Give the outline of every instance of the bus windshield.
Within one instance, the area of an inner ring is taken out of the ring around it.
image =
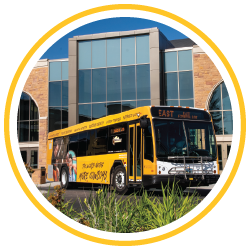
[[[175,120],[155,119],[153,120],[155,135],[156,151],[157,159],[167,161],[169,156],[207,156],[212,158],[212,160],[216,160],[216,147],[215,138],[211,122],[193,121],[181,121]]]

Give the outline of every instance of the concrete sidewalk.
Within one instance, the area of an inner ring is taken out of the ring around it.
[[[208,186],[193,187],[189,187],[185,189],[184,193],[194,194],[193,193],[195,192],[201,196],[203,197],[207,196],[210,191],[211,191],[215,184],[211,184]]]
[[[46,181],[46,183],[42,184],[38,184],[36,185],[38,189],[39,188],[48,188],[51,187],[49,188],[54,189],[55,186],[60,185],[60,182],[56,182]]]
[[[213,188],[215,184],[210,184],[209,186],[205,186],[195,187],[191,187],[188,189],[212,189]]]

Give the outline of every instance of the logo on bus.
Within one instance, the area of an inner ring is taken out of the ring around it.
[[[122,142],[122,139],[117,136],[113,138],[112,143],[114,146],[117,142],[118,143]]]

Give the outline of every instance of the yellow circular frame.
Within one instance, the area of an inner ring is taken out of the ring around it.
[[[220,200],[228,189],[234,178],[238,169],[242,156],[245,142],[246,128],[246,123],[245,108],[242,93],[238,81],[232,68],[224,55],[208,36],[207,36],[200,30],[192,24],[176,15],[166,11],[156,8],[142,5],[126,4],[116,4],[114,5],[109,5],[93,8],[79,13],[61,22],[50,30],[37,41],[27,54],[21,63],[16,72],[10,87],[8,95],[5,109],[4,126],[5,140],[8,156],[14,173],[21,187],[30,200],[38,209],[42,213],[50,220],[63,229],[77,236],[90,241],[107,245],[128,246],[142,245],[157,242],[171,237],[180,233],[195,224],[211,211]],[[113,10],[122,10],[139,10],[154,13],[177,21],[191,30],[203,39],[214,51],[221,60],[222,61],[230,76],[234,85],[240,107],[241,125],[241,130],[239,146],[233,168],[227,180],[221,190],[209,205],[198,215],[187,223],[172,231],[161,235],[146,239],[127,241],[121,241],[104,239],[88,235],[78,231],[68,226],[48,212],[36,199],[27,187],[18,170],[13,154],[11,146],[9,130],[10,109],[15,88],[21,74],[29,60],[40,46],[50,37],[59,30],[70,23],[82,18],[96,13]]]

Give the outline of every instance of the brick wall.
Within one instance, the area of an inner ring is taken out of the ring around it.
[[[47,151],[47,147],[48,129],[48,118],[46,119],[40,119],[39,122],[39,152],[38,167],[46,167]]]
[[[218,70],[213,63],[209,57],[204,53],[200,53],[198,54],[194,54],[193,59],[194,81],[195,108],[205,108],[206,103],[208,96],[212,89],[222,78]]]
[[[44,169],[35,169],[33,174],[32,172],[32,180],[34,183],[35,184],[44,184],[46,181],[46,172],[45,174],[46,170]]]
[[[42,166],[46,167],[46,150],[48,131],[48,71],[47,60],[44,64],[47,66],[33,68],[26,82],[23,90],[31,96],[38,106],[39,114],[39,151],[38,168],[41,168]]]

